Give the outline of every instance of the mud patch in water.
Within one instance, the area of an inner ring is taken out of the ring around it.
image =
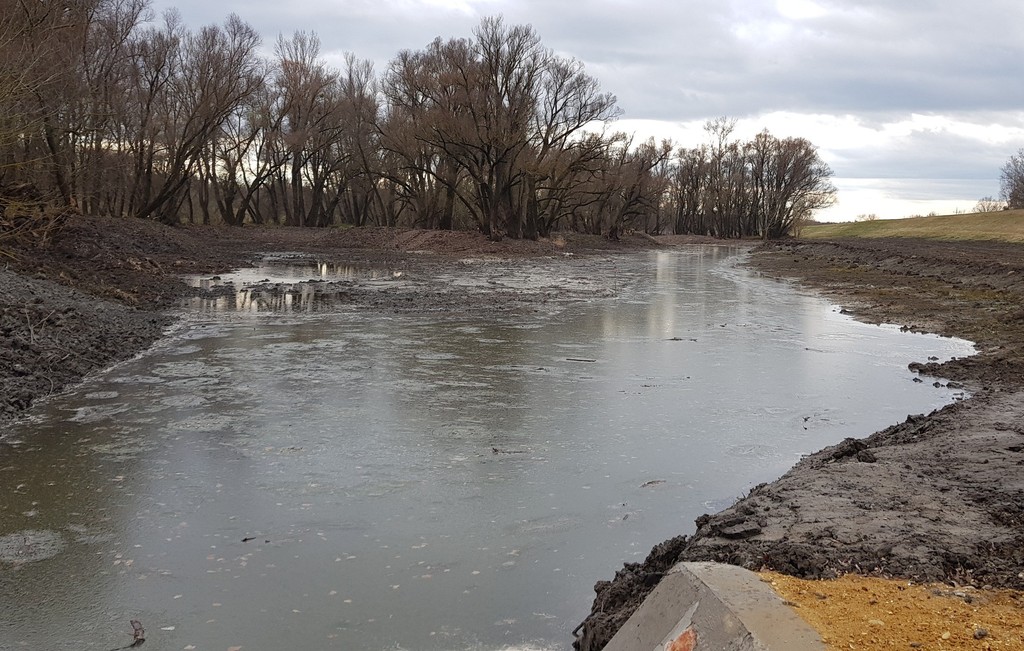
[[[64,549],[64,541],[58,532],[47,530],[25,530],[0,537],[0,563],[7,563],[16,565],[44,560],[58,555]]]

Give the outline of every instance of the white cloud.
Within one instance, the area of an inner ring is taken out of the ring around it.
[[[978,187],[966,182],[956,182],[940,184],[930,179],[909,179],[895,180],[882,178],[868,179],[853,179],[835,178],[834,183],[839,190],[839,200],[837,204],[814,215],[817,221],[852,221],[863,215],[874,214],[883,219],[894,219],[931,214],[944,215],[970,211],[981,197],[995,195],[993,191],[978,193]],[[948,198],[945,194],[956,194],[958,198]]]
[[[811,0],[777,0],[776,5],[778,11],[783,17],[793,20],[800,20],[812,18],[818,18],[827,14],[826,10]]]

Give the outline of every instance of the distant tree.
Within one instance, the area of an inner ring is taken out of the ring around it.
[[[828,207],[834,203],[836,190],[830,181],[832,170],[818,155],[815,147],[804,138],[777,138],[763,130],[746,147],[751,186],[753,186],[752,213],[756,218],[755,233],[763,238],[778,238],[789,234],[797,221],[807,217],[816,210]]]
[[[974,207],[972,212],[977,213],[995,212],[1003,210],[1006,205],[1004,201],[1000,201],[995,199],[990,196],[987,196],[980,199]]]
[[[1024,149],[1020,149],[1017,153],[1013,154],[1001,169],[1001,189],[1000,196],[1007,204],[1007,208],[1012,209],[1024,208]]]
[[[492,239],[544,237],[564,219],[582,219],[580,207],[599,201],[590,186],[599,173],[609,181],[622,181],[621,172],[642,168],[643,151],[623,166],[625,152],[608,153],[617,140],[593,136],[592,127],[618,116],[614,95],[602,93],[596,80],[585,73],[581,62],[558,56],[543,47],[537,33],[528,25],[507,25],[499,18],[483,18],[470,39],[436,39],[421,51],[402,51],[389,65],[380,84],[383,96],[380,141],[391,163],[384,175],[401,205],[420,226],[452,227],[458,212]],[[604,222],[592,221],[613,228],[615,217]]]
[[[745,237],[778,238],[792,234],[798,224],[809,219],[814,211],[834,204],[836,191],[830,180],[833,172],[818,155],[815,147],[804,138],[778,138],[764,130],[746,143],[731,138],[736,121],[720,117],[704,125],[711,142],[695,149],[680,149],[675,156],[673,174],[667,174],[667,193],[673,212],[675,232],[727,237]]]
[[[855,220],[859,222],[864,221],[874,221],[878,219],[878,215],[875,213],[868,213],[864,214],[858,214]]]

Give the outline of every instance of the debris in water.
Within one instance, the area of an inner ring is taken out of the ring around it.
[[[524,454],[528,451],[524,450],[511,450],[503,449],[495,447],[492,447],[492,454],[496,455],[503,454]]]
[[[130,621],[133,631],[133,642],[129,647],[137,647],[142,645],[145,641],[145,632],[140,620],[131,619]]]

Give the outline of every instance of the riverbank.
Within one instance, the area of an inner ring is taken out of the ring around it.
[[[602,648],[668,570],[679,561],[719,561],[756,569],[766,568],[805,578],[827,578],[849,573],[910,578],[921,581],[953,581],[961,585],[1024,588],[1024,312],[1024,246],[997,243],[882,239],[827,242],[785,242],[766,245],[751,259],[754,267],[771,276],[790,278],[820,290],[863,321],[901,324],[909,329],[962,337],[978,343],[979,355],[942,364],[914,364],[923,382],[940,377],[963,383],[973,397],[927,415],[910,415],[905,421],[861,440],[849,440],[805,458],[777,481],[756,487],[749,495],[719,514],[700,516],[693,536],[678,536],[655,547],[643,564],[626,564],[611,580],[597,583],[593,611],[581,625],[575,648],[589,651]]]
[[[599,649],[661,577],[677,560],[719,560],[757,569],[767,567],[806,578],[854,572],[966,583],[1024,588],[1024,446],[1024,345],[1024,246],[978,243],[883,240],[787,243],[768,245],[751,258],[755,267],[772,276],[792,278],[826,292],[858,318],[958,336],[978,342],[982,354],[936,367],[923,360],[921,381],[935,382],[930,373],[962,383],[975,397],[926,416],[914,416],[863,441],[848,442],[808,457],[778,481],[758,487],[746,498],[720,514],[699,518],[696,535],[676,537],[656,547],[646,563],[628,565],[610,582],[600,582],[593,612],[579,631],[578,648]],[[5,340],[0,361],[0,423],[23,413],[31,403],[148,347],[172,323],[164,309],[194,292],[179,279],[182,274],[214,274],[250,263],[267,252],[291,252],[396,271],[438,272],[464,258],[523,258],[637,251],[695,241],[685,238],[626,237],[619,243],[574,234],[540,242],[490,242],[478,234],[374,229],[339,230],[170,228],[146,221],[75,218],[51,248],[14,250],[14,258],[0,273],[0,335]],[[377,291],[366,309],[495,309],[494,303],[471,304],[474,299],[416,291],[383,298]],[[514,309],[528,308],[528,298],[507,303]],[[355,291],[341,300],[370,300]]]

